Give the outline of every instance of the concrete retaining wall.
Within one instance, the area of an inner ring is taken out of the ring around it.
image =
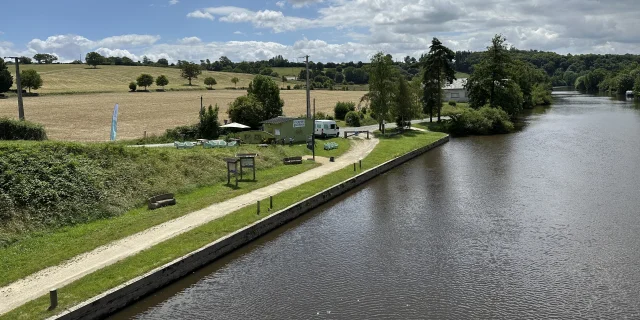
[[[200,249],[149,272],[128,282],[91,299],[61,314],[49,319],[98,319],[103,318],[133,303],[143,297],[185,276],[278,227],[354,188],[379,175],[449,141],[449,135],[425,147],[415,150],[362,173],[278,212],[272,214],[252,224],[218,240]]]

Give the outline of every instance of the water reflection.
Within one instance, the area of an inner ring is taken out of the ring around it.
[[[351,319],[429,318],[434,319],[510,319],[519,318],[603,319],[640,318],[640,209],[640,113],[631,102],[564,92],[554,92],[555,105],[543,112],[531,112],[525,130],[512,135],[460,138],[378,178],[357,190],[252,244],[191,278],[113,317],[145,319],[277,319],[286,318]]]

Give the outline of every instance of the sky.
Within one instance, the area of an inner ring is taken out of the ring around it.
[[[127,56],[138,62],[145,55],[154,60],[165,58],[172,62],[183,60],[217,59],[224,55],[237,62],[268,59],[279,54],[292,61],[304,61],[300,57],[310,54],[310,60],[326,62],[367,61],[378,51],[392,54],[394,59],[401,60],[407,55],[418,57],[427,51],[432,38],[436,37],[453,50],[484,50],[494,35],[500,33],[506,37],[509,44],[521,49],[532,49],[577,54],[585,53],[640,54],[640,0],[329,0],[274,0],[270,1],[230,0],[111,0],[107,1],[47,0],[30,0],[27,10],[18,0],[2,4],[0,24],[0,57],[15,55],[32,56],[36,53],[53,53],[63,62],[84,58],[86,52],[95,51],[107,56]]]

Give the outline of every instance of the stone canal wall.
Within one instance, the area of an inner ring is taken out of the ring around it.
[[[238,248],[298,217],[348,191],[428,151],[440,146],[449,141],[449,135],[440,140],[391,160],[364,172],[288,207],[222,238],[200,249],[186,255],[91,299],[50,319],[98,319],[103,318],[127,306],[165,286],[220,258]]]

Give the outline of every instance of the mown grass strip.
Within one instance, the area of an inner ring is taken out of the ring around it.
[[[57,311],[47,311],[49,304],[48,296],[43,296],[1,316],[0,320],[9,319],[41,319],[49,317],[154,269],[190,252],[198,249],[226,235],[265,217],[256,215],[255,207],[250,206],[199,227],[193,230],[161,243],[151,248],[91,274],[76,281],[65,287],[58,290],[59,304]],[[403,134],[390,137],[381,137],[380,143],[363,161],[363,169],[356,172],[349,166],[332,174],[306,183],[294,189],[283,192],[274,196],[274,210],[281,210],[293,204],[352,177],[356,174],[436,141],[446,135],[440,133],[408,131]],[[263,205],[262,212],[266,212],[268,201],[262,201]]]

